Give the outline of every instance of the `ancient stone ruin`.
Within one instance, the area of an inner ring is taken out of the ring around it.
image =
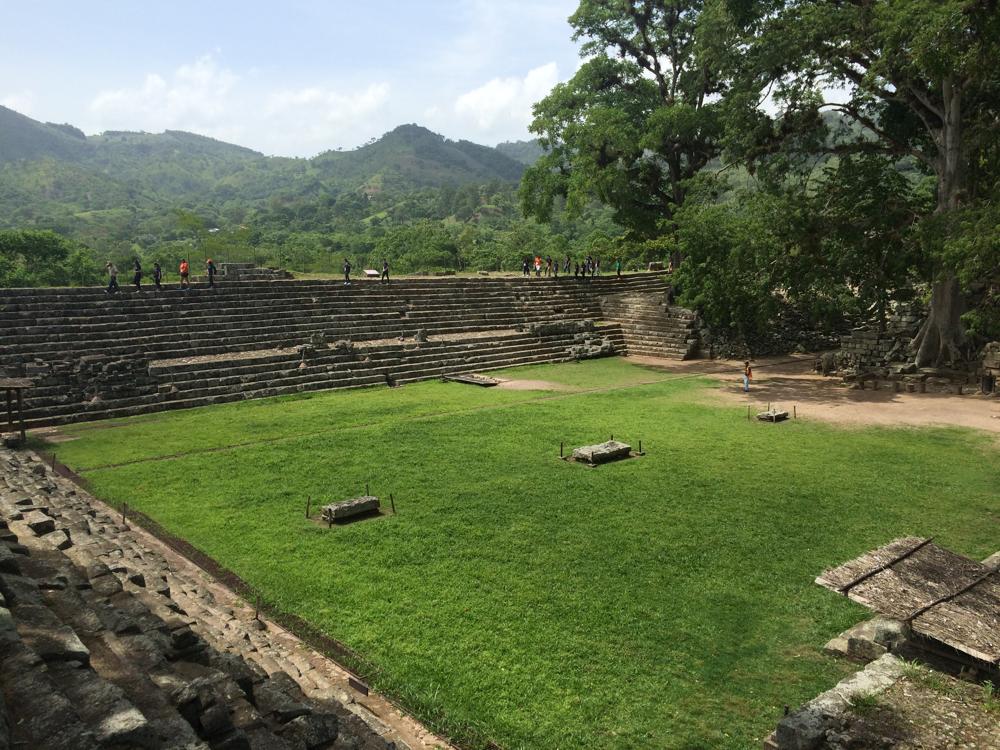
[[[404,279],[389,285],[363,282],[349,286],[330,281],[226,281],[213,290],[124,292],[110,298],[100,289],[0,289],[0,376],[31,378],[35,387],[24,395],[28,428],[315,390],[393,384],[519,365],[634,353],[679,357],[689,356],[693,316],[662,304],[669,286],[662,273],[597,278],[585,284],[569,279]],[[642,316],[634,315],[635,305],[645,305]]]
[[[324,506],[322,513],[323,520],[329,524],[337,522],[367,514],[378,512],[381,504],[378,497],[366,495],[334,503]]]
[[[603,443],[575,448],[572,453],[573,459],[592,465],[597,465],[628,458],[632,455],[632,449],[630,445],[612,439]]]
[[[33,453],[0,451],[0,747],[75,750],[140,748],[318,750],[423,750],[448,746],[374,693],[357,702],[357,678],[310,648],[210,579],[204,572],[51,471]]]

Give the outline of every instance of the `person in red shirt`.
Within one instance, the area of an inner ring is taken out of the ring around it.
[[[180,283],[182,288],[190,288],[189,277],[189,265],[187,259],[182,259],[179,266],[180,278]]]

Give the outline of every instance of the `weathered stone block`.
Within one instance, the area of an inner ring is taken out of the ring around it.
[[[29,526],[36,535],[41,536],[55,531],[55,523],[54,519],[38,510],[34,510],[26,514],[24,518],[25,523]]]
[[[327,505],[323,509],[323,520],[331,522],[379,510],[380,505],[379,498],[372,496],[363,496]]]
[[[592,464],[604,463],[629,457],[631,450],[631,446],[619,441],[610,440],[600,444],[585,446],[574,449],[573,454],[574,459],[585,461]]]

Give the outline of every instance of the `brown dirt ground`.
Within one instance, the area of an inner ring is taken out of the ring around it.
[[[742,392],[742,362],[726,360],[693,360],[680,362],[649,357],[629,357],[630,361],[670,373],[709,376],[719,384],[705,394],[711,402],[750,406],[756,410],[764,410],[769,403],[792,412],[794,406],[799,418],[814,419],[849,425],[959,426],[1000,433],[1000,399],[992,396],[933,393],[895,393],[883,384],[880,390],[858,390],[844,384],[838,376],[825,377],[813,371],[814,355],[790,355],[779,358],[765,358],[752,362],[754,377],[749,394]]]
[[[500,381],[497,387],[503,389],[524,391],[533,390],[546,390],[557,391],[572,390],[572,388],[566,385],[549,381],[541,380],[519,379],[502,379],[496,378]],[[489,378],[494,376],[487,375]]]

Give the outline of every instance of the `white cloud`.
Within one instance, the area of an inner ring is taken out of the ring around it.
[[[6,107],[22,114],[30,116],[34,110],[35,99],[34,94],[30,91],[24,91],[11,93],[0,98],[0,106]]]
[[[293,114],[297,116],[318,116],[327,121],[336,123],[349,122],[370,114],[378,109],[387,101],[390,88],[386,82],[371,84],[360,92],[346,94],[318,87],[313,87],[275,92],[268,97],[268,103],[265,109],[265,115],[271,117]]]
[[[473,125],[486,136],[502,138],[508,133],[522,134],[532,118],[531,108],[533,104],[546,96],[559,80],[558,66],[554,61],[530,70],[524,77],[513,77],[495,78],[480,86],[459,96],[454,103],[454,110],[457,115]]]
[[[148,73],[140,87],[101,91],[90,103],[90,112],[97,120],[98,125],[107,128],[120,128],[122,123],[129,123],[128,127],[155,130],[174,128],[196,129],[211,133],[232,128],[225,120],[233,108],[232,94],[240,78],[230,70],[220,67],[212,55],[207,55],[190,64],[181,65],[168,79],[156,73]]]
[[[317,86],[271,90],[261,87],[253,75],[246,79],[218,63],[214,55],[207,55],[168,74],[150,72],[137,86],[101,91],[90,103],[90,131],[139,129],[156,132],[166,129],[187,130],[272,153],[310,156],[338,145],[354,145],[373,135],[369,118],[383,107],[389,99],[390,85],[384,82],[371,83],[354,90]]]

